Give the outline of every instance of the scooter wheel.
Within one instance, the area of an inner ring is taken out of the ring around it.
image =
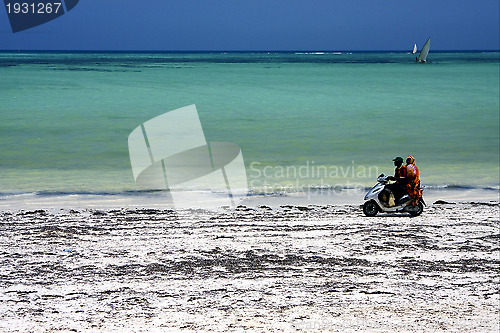
[[[414,217],[419,216],[423,211],[423,205],[421,201],[419,201],[417,205],[410,210],[409,211],[410,215]]]
[[[376,203],[372,201],[368,201],[364,203],[363,207],[363,211],[366,216],[372,217],[376,215],[378,213],[379,209]]]

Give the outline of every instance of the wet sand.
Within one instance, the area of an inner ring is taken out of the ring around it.
[[[430,204],[421,216],[414,218],[405,215],[381,215],[372,218],[364,217],[359,205],[252,207],[243,206],[233,211],[137,209],[21,210],[0,212],[0,332],[142,332],[213,331],[292,332],[296,331],[367,332],[498,332],[499,326],[500,229],[498,202],[468,203],[440,203]]]

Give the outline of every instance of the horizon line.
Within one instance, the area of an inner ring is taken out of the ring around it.
[[[55,52],[71,52],[94,53],[215,53],[213,52],[222,53],[303,53],[355,53],[383,53],[390,52],[403,53],[410,52],[413,50],[222,50],[224,49],[218,50],[128,50],[124,49],[106,50],[82,49],[77,50],[65,49],[52,49],[48,50],[36,49],[0,49],[0,52],[18,53],[23,52],[42,52],[46,53]],[[462,49],[446,49],[444,50],[434,50],[430,52],[433,53],[469,52],[500,52],[500,49],[470,49],[466,50]]]

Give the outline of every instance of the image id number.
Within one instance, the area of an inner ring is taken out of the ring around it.
[[[23,2],[25,3],[7,3],[6,6],[8,14],[53,14],[53,13],[57,14],[61,8],[62,4],[61,2],[47,3],[29,3]]]

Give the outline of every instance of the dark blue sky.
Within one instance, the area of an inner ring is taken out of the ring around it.
[[[22,32],[12,34],[5,8],[0,8],[0,49],[5,50],[162,50],[166,51],[237,50],[409,50],[416,42],[420,48],[427,38],[432,36],[432,49],[437,50],[498,50],[500,46],[499,0],[479,0],[473,1],[451,0],[239,0],[80,0],[79,4],[68,13],[50,22]]]

